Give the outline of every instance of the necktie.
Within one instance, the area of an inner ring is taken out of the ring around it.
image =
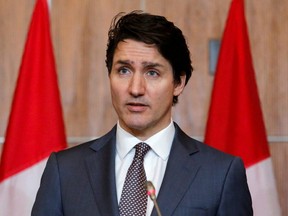
[[[120,200],[119,207],[120,216],[142,216],[146,215],[147,204],[147,200],[146,183],[146,176],[143,163],[145,154],[150,150],[150,146],[145,143],[139,143],[133,148],[136,148],[135,154],[132,163],[129,168],[126,176],[121,196]]]

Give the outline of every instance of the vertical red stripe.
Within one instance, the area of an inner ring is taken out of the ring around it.
[[[0,182],[6,178],[19,172],[45,158],[53,151],[57,151],[66,147],[66,140],[60,100],[60,96],[57,84],[57,77],[52,45],[50,35],[49,14],[46,0],[37,0],[32,18],[23,56],[15,91],[7,130],[1,159],[0,170]]]
[[[206,130],[205,141],[206,143],[223,151],[241,157],[244,161],[246,167],[250,166],[266,158],[270,155],[258,93],[253,66],[247,29],[244,12],[244,4],[243,0],[233,0],[231,5],[222,40],[215,77],[209,113]]]

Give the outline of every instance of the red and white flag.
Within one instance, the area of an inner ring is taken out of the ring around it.
[[[40,179],[44,169],[47,159],[51,152],[60,150],[67,147],[61,107],[59,90],[57,84],[57,77],[52,45],[50,35],[49,14],[46,0],[37,0],[30,25],[15,91],[2,154],[0,166],[0,216],[25,216],[31,215],[31,211],[40,183]]]
[[[232,0],[231,6],[222,40],[215,77],[208,119],[206,128],[205,143],[223,151],[242,158],[246,168],[248,183],[252,198],[254,213],[255,216],[280,216],[281,214],[271,160],[267,138],[262,114],[255,76],[254,72],[246,22],[244,12],[244,0]]]

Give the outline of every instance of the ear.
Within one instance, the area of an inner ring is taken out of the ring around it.
[[[176,84],[175,84],[174,88],[174,92],[173,95],[175,96],[179,96],[183,91],[185,86],[186,76],[187,75],[182,75],[181,77],[180,75],[181,82]]]

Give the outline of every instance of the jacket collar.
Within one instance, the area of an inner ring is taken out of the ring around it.
[[[158,203],[163,215],[171,215],[193,181],[200,167],[199,163],[191,156],[199,151],[196,144],[196,141],[185,134],[175,122],[174,122],[176,131],[164,177],[157,199]],[[115,163],[116,141],[116,125],[109,133],[98,139],[93,142],[90,147],[95,153],[86,158],[86,164],[89,175],[90,181],[95,197],[96,202],[102,215],[119,215],[117,197],[115,175]],[[153,210],[151,216],[156,216],[157,214],[154,208]]]

